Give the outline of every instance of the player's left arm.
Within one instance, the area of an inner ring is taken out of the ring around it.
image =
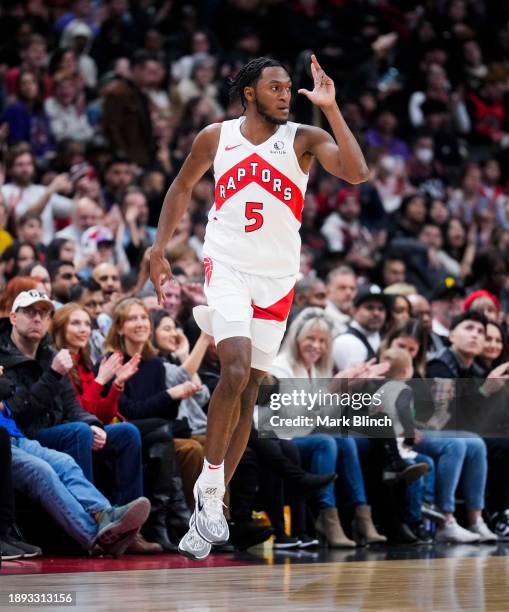
[[[313,91],[301,89],[297,92],[304,95],[321,109],[331,126],[334,138],[324,130],[310,126],[303,127],[302,134],[305,145],[306,153],[313,155],[328,172],[350,183],[355,184],[365,182],[369,176],[369,170],[360,147],[345,121],[336,102],[334,81],[323,71],[314,55],[311,55],[311,68],[314,84]]]

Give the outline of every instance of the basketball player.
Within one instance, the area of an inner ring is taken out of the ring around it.
[[[188,532],[180,542],[179,551],[192,559],[206,559],[213,544],[225,543],[230,535],[223,511],[224,492],[246,447],[259,386],[278,351],[284,332],[299,268],[300,246],[299,230],[308,175],[314,157],[331,174],[354,184],[367,181],[368,169],[360,148],[345,122],[336,103],[334,83],[311,55],[311,70],[314,82],[313,90],[298,90],[325,113],[334,137],[320,128],[288,122],[292,90],[291,76],[280,62],[266,57],[254,59],[242,68],[232,83],[231,94],[239,97],[246,113],[239,119],[213,124],[203,129],[195,139],[191,151],[165,197],[150,258],[150,274],[160,302],[162,298],[161,286],[173,274],[163,252],[189,204],[193,187],[213,164],[215,180],[215,201],[209,214],[204,245],[205,289],[208,305],[194,308],[194,316],[201,329],[215,338],[222,373],[209,405],[204,467],[194,489],[196,504]]]

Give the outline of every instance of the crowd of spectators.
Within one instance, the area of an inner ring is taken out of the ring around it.
[[[196,328],[190,309],[204,302],[202,253],[207,214],[214,198],[213,176],[208,172],[195,187],[190,207],[166,249],[177,282],[164,284],[164,304],[158,304],[148,277],[148,256],[164,195],[203,126],[241,115],[240,101],[228,99],[228,80],[250,59],[268,53],[286,63],[295,89],[310,86],[309,59],[313,51],[336,84],[339,107],[363,149],[372,175],[359,187],[345,184],[313,166],[303,211],[301,267],[287,337],[271,373],[273,381],[285,378],[375,378],[393,399],[385,408],[397,425],[380,440],[315,433],[282,440],[258,438],[255,429],[228,493],[232,544],[242,549],[275,534],[274,547],[312,547],[317,533],[332,547],[385,542],[430,543],[433,530],[423,519],[437,521],[436,540],[472,542],[509,538],[509,483],[505,468],[509,447],[509,423],[504,382],[509,377],[507,332],[509,301],[509,6],[497,0],[328,0],[239,0],[175,2],[171,0],[8,0],[0,7],[0,338],[0,431],[2,500],[10,498],[10,462],[21,505],[38,496],[57,525],[86,550],[150,552],[174,551],[193,506],[192,486],[202,467],[207,405],[220,373],[214,343]],[[151,513],[140,534],[118,545],[97,536],[143,495],[151,501]],[[37,554],[14,530],[13,503],[0,508],[0,536],[4,559]],[[292,119],[329,129],[323,115],[295,93]],[[267,511],[272,526],[252,522],[254,509]],[[285,532],[283,504],[292,506],[292,533]],[[64,496],[72,473],[79,483],[72,502]],[[457,501],[464,505],[463,528],[455,521]],[[70,525],[69,502],[81,518]]]

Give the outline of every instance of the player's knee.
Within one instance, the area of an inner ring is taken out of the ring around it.
[[[250,367],[249,363],[239,359],[238,361],[230,363],[221,369],[221,382],[226,385],[227,385],[231,392],[237,394],[243,392],[249,381],[250,371]]]

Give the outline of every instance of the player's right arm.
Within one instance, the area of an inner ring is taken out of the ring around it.
[[[165,256],[165,247],[174,234],[176,228],[189,205],[193,188],[205,173],[212,165],[217,149],[221,128],[220,124],[213,124],[203,129],[197,136],[193,143],[191,151],[178,174],[172,183],[164,199],[159,219],[156,237],[150,255],[150,278],[155,288],[159,302],[162,303],[162,286],[172,275],[170,266]]]

